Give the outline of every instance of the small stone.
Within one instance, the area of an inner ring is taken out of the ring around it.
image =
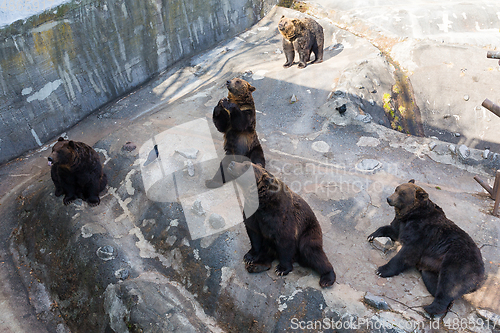
[[[276,49],[275,53],[278,54],[282,54],[282,51],[280,49]]]
[[[362,138],[361,136],[356,144],[358,147],[365,146],[375,147],[381,144],[380,140],[378,138],[362,136]]]
[[[433,141],[429,143],[428,146],[431,151],[437,146],[436,142]]]
[[[372,244],[375,248],[381,251],[386,252],[394,246],[394,242],[388,237],[377,237],[373,239]]]
[[[193,177],[195,174],[195,168],[193,162],[190,160],[186,161],[184,162],[186,163],[184,163],[187,168],[188,175],[191,177]]]
[[[457,137],[460,137],[461,135],[461,134],[457,132],[453,134]]]
[[[361,121],[367,123],[368,123],[373,119],[371,115],[370,114],[366,114],[362,115],[360,114],[356,116],[356,120]]]
[[[378,121],[379,125],[384,125],[384,121],[382,120],[380,120]]]
[[[364,300],[368,305],[373,307],[379,310],[388,310],[391,308],[388,304],[382,297],[371,294],[373,293],[367,292],[364,297]]]
[[[355,88],[360,89],[360,90],[365,88],[364,87],[364,86],[360,84],[359,84],[355,86]]]
[[[108,245],[101,247],[99,247],[96,252],[96,253],[99,258],[105,261],[111,260],[115,258],[116,258],[116,252],[112,246]]]
[[[363,159],[357,166],[357,167],[359,170],[368,171],[372,171],[379,167],[382,164],[378,161],[373,159]]]
[[[329,151],[330,147],[326,142],[322,141],[317,141],[313,143],[312,144],[312,149],[318,152],[322,153],[326,153]]]
[[[209,220],[209,224],[215,229],[220,229],[224,227],[225,226],[225,222],[224,218],[221,215],[214,213],[210,215]]]
[[[464,95],[463,99],[466,101],[468,101],[470,99],[469,95]]]
[[[195,214],[199,216],[205,215],[206,213],[203,208],[200,200],[196,200],[193,204],[191,211]]]
[[[493,327],[500,327],[500,315],[497,314],[483,309],[476,309],[478,316],[485,320],[486,320],[490,321]]]
[[[452,117],[451,116],[451,114],[446,114],[442,117],[445,119]]]
[[[485,149],[483,152],[483,155],[482,155],[484,159],[487,159],[489,155],[490,151],[489,149]]]
[[[122,149],[126,151],[130,152],[136,149],[136,144],[132,143],[134,142],[127,141],[123,146]]]
[[[129,270],[124,268],[121,268],[115,272],[115,276],[117,279],[124,280],[129,276]]]
[[[298,101],[298,100],[295,94],[293,94],[290,100],[290,103],[293,104]]]
[[[458,155],[462,158],[464,159],[469,157],[470,155],[470,151],[468,147],[465,145],[463,144],[458,147]]]
[[[451,153],[455,154],[456,152],[456,146],[451,144],[447,146],[449,147],[448,148]]]
[[[374,106],[375,105],[375,101],[373,99],[369,99],[368,101],[371,106]]]
[[[182,156],[189,159],[196,159],[198,154],[199,150],[194,148],[187,148],[185,149],[179,150],[174,150]]]

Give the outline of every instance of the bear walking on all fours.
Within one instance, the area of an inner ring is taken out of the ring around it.
[[[311,52],[316,56],[312,63],[319,63],[323,61],[323,57],[324,35],[322,26],[317,22],[310,18],[296,19],[292,19],[282,16],[278,25],[278,29],[283,37],[283,51],[286,57],[286,62],[283,66],[286,68],[292,66],[295,55],[295,51],[297,51],[299,58],[298,68],[305,68],[310,59]]]
[[[255,212],[250,216],[245,216],[244,222],[251,245],[251,249],[244,256],[245,267],[249,273],[257,273],[270,269],[273,260],[278,258],[279,262],[275,270],[278,275],[287,275],[293,268],[293,262],[297,262],[302,265],[313,269],[320,274],[320,287],[332,286],[336,278],[333,268],[323,249],[323,244],[321,227],[312,210],[305,200],[295,193],[280,180],[272,175],[259,165],[248,162],[241,163],[232,161],[228,167],[229,172],[239,181],[244,177],[239,177],[252,166],[256,180],[250,184],[242,184],[246,206],[256,192],[258,196],[258,206]]]
[[[227,98],[222,98],[213,111],[213,121],[218,131],[224,133],[224,144],[225,156],[216,175],[211,179],[206,181],[206,186],[210,188],[214,188],[222,186],[226,182],[232,180],[232,176],[226,172],[228,164],[234,160],[242,161],[246,159],[250,159],[254,163],[265,167],[265,162],[264,153],[256,132],[256,113],[254,101],[252,95],[255,88],[246,81],[238,78],[235,78],[226,82],[228,94]]]
[[[376,237],[389,237],[393,240],[398,240],[403,245],[396,255],[386,264],[378,268],[377,274],[383,277],[389,277],[397,275],[409,268],[414,267],[421,272],[424,284],[430,293],[435,297],[432,303],[424,307],[425,311],[431,315],[441,314],[446,312],[453,300],[478,289],[484,280],[484,265],[480,251],[473,240],[467,233],[446,217],[442,209],[428,198],[428,194],[421,188],[414,184],[414,180],[398,186],[393,194],[387,198],[388,204],[395,207],[395,217],[391,224],[381,227],[367,237],[370,242]]]
[[[107,179],[106,174],[102,172],[99,155],[93,148],[82,142],[69,141],[60,137],[52,149],[52,152],[48,158],[48,162],[51,167],[51,177],[55,186],[55,196],[58,197],[64,194],[63,204],[67,205],[76,199],[79,198],[85,201],[91,206],[97,206],[100,202],[99,193],[103,191],[107,184]]]

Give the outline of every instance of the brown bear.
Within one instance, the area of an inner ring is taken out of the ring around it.
[[[228,172],[234,176],[237,182],[244,177],[238,177],[247,171],[252,166],[256,181],[251,184],[240,184],[242,188],[246,206],[256,192],[258,196],[258,206],[255,212],[250,216],[245,216],[244,223],[252,247],[244,257],[245,267],[249,273],[257,273],[270,269],[273,260],[277,258],[279,262],[274,271],[280,276],[285,275],[292,271],[294,262],[313,269],[320,274],[320,287],[332,286],[336,278],[333,268],[323,249],[322,234],[321,227],[312,210],[305,200],[291,190],[287,185],[260,166],[249,162],[242,163],[233,161],[228,165]]]
[[[295,51],[297,51],[299,58],[298,68],[305,68],[310,59],[311,52],[316,56],[312,63],[319,63],[323,61],[323,57],[324,35],[322,26],[317,22],[310,18],[296,19],[292,19],[282,16],[278,25],[278,29],[283,37],[283,48],[286,58],[286,62],[283,66],[286,68],[292,66],[295,56]]]
[[[224,144],[225,156],[216,175],[211,179],[206,181],[206,186],[210,188],[220,187],[226,182],[232,179],[231,175],[225,171],[230,162],[234,160],[243,161],[239,157],[246,157],[254,163],[265,167],[265,162],[264,153],[256,132],[256,111],[252,93],[256,89],[246,81],[239,78],[234,78],[226,82],[226,86],[228,90],[228,97],[220,99],[213,111],[213,122],[218,131],[224,133]]]
[[[378,268],[377,274],[383,277],[389,277],[397,275],[409,268],[415,267],[421,272],[424,284],[430,293],[435,297],[432,303],[423,308],[430,315],[442,314],[447,311],[453,300],[478,289],[484,280],[484,265],[480,251],[473,240],[467,233],[446,217],[442,209],[430,200],[427,193],[420,187],[415,185],[413,179],[408,182],[398,186],[393,194],[387,198],[389,205],[395,207],[395,217],[391,224],[381,227],[367,237],[370,242],[376,237],[390,237],[393,241],[397,240],[403,245],[396,255],[386,264]]]
[[[107,184],[107,176],[102,170],[99,155],[95,150],[83,142],[69,141],[59,137],[48,159],[48,163],[51,168],[51,177],[55,186],[55,196],[58,197],[64,194],[63,204],[67,205],[76,199],[79,198],[85,201],[91,206],[97,206],[100,202],[99,193],[103,191]]]

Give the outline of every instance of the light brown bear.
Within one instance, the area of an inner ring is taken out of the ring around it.
[[[428,194],[420,187],[414,184],[414,179],[409,182],[399,185],[393,194],[387,198],[389,205],[395,207],[395,217],[391,224],[379,228],[367,238],[371,242],[376,237],[390,237],[393,241],[397,240],[403,245],[396,255],[386,264],[378,268],[377,274],[382,277],[391,277],[397,275],[410,268],[416,268],[421,272],[424,284],[428,290],[435,298],[431,304],[424,306],[425,311],[431,315],[441,314],[446,312],[453,300],[478,289],[484,280],[484,265],[479,248],[467,233],[446,217],[442,209],[428,198]]]
[[[293,65],[296,50],[299,55],[299,59],[298,68],[305,68],[310,59],[311,52],[316,56],[312,63],[319,63],[323,61],[323,57],[324,35],[322,26],[314,20],[310,18],[296,19],[292,19],[282,16],[278,25],[278,29],[283,37],[283,48],[286,58],[286,62],[283,66],[287,68]]]
[[[232,179],[231,175],[225,171],[229,163],[234,160],[241,161],[249,159],[254,163],[265,167],[265,162],[264,153],[256,132],[256,111],[252,93],[256,89],[246,81],[239,78],[234,78],[226,82],[226,86],[228,90],[228,97],[220,99],[213,111],[213,121],[218,131],[224,133],[224,148],[226,155],[222,161],[219,170],[213,178],[206,181],[206,186],[210,188],[216,188],[221,186],[226,182]]]

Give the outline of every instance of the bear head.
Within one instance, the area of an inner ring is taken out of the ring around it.
[[[428,204],[428,194],[420,187],[414,184],[415,181],[413,179],[406,183],[402,184],[397,187],[392,195],[387,198],[387,201],[389,205],[394,207],[398,215],[404,215],[414,210],[418,207]]]
[[[228,166],[227,171],[234,177],[238,183],[239,177],[249,169],[247,168],[253,167],[255,178],[255,183],[249,184],[239,184],[244,187],[244,191],[250,191],[254,190],[256,184],[259,199],[267,198],[270,199],[272,198],[274,194],[281,192],[285,186],[280,180],[271,174],[259,164],[254,164],[249,161],[241,162],[232,161]]]
[[[293,19],[287,18],[284,16],[282,16],[278,24],[278,29],[282,36],[287,39],[290,40],[294,39],[301,31],[304,27],[302,22],[298,19]]]
[[[226,86],[228,90],[228,98],[231,102],[239,104],[249,103],[253,103],[252,92],[257,89],[251,85],[246,81],[242,79],[238,78],[234,78],[226,82]]]
[[[73,164],[75,157],[75,145],[74,141],[68,141],[61,137],[59,137],[55,145],[53,146],[52,151],[48,158],[48,162],[49,166],[56,165],[69,165]]]

